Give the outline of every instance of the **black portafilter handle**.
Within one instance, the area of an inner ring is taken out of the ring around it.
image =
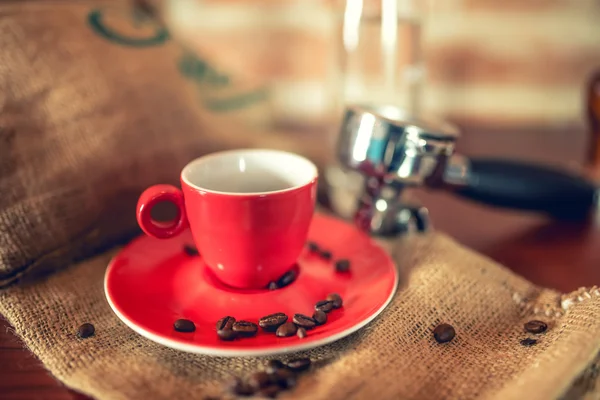
[[[489,205],[504,208],[541,213],[553,218],[561,220],[574,220],[578,221],[587,219],[596,208],[597,200],[597,188],[594,183],[582,176],[576,174],[546,166],[522,163],[517,161],[497,159],[475,159],[468,160],[463,184],[455,188],[455,193],[465,198]]]

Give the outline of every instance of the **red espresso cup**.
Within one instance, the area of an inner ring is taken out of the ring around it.
[[[166,239],[176,236],[189,226],[195,243],[205,262],[222,282],[236,288],[256,289],[263,288],[281,276],[295,264],[305,244],[315,205],[318,174],[316,166],[306,158],[283,151],[257,149],[245,149],[214,153],[194,160],[184,167],[180,177],[182,190],[170,185],[154,185],[145,190],[138,200],[136,217],[139,225],[147,235],[161,239]],[[179,212],[174,220],[166,223],[154,221],[151,216],[152,206],[165,201],[173,202]]]

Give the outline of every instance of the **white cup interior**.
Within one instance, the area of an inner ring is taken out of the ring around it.
[[[201,190],[230,194],[256,194],[271,193],[291,190],[306,185],[316,178],[318,174],[316,166],[310,160],[295,154],[276,150],[256,149],[246,149],[220,152],[201,157],[189,163],[182,171],[182,178],[186,184]]]

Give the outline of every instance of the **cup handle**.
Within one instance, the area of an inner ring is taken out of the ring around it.
[[[185,210],[183,194],[181,190],[172,185],[160,184],[147,188],[141,195],[138,201],[136,215],[138,223],[143,232],[152,237],[160,239],[167,239],[175,236],[182,232],[188,225],[188,222]],[[171,221],[163,222],[155,221],[151,216],[151,210],[157,204],[166,201],[173,203],[177,208],[177,215],[175,219]]]

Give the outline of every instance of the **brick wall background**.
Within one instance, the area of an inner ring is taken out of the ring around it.
[[[422,30],[423,55],[427,72],[423,95],[424,108],[454,119],[506,125],[543,125],[584,124],[584,92],[586,81],[594,69],[600,69],[600,0],[414,0],[427,11]],[[335,26],[310,12],[308,4],[340,5],[340,0],[300,0],[295,2],[304,5],[287,21],[264,31],[267,12],[223,14],[202,28],[202,18],[190,11],[185,18],[188,28],[196,23],[196,28],[186,30],[187,40],[195,43],[196,50],[238,76],[248,75],[268,77],[284,76],[291,81],[295,79],[302,83],[286,100],[286,107],[308,108],[320,106],[319,84],[310,85],[311,77],[318,83],[332,61],[331,55],[340,46],[335,41]],[[261,3],[264,11],[283,2],[275,0],[217,0],[221,4],[232,5]],[[251,26],[253,19],[260,22],[262,33],[235,30],[242,23]],[[365,0],[365,7],[370,3],[379,4],[379,0]],[[294,26],[293,31],[286,31],[286,22]],[[220,27],[219,34],[209,33],[214,27]],[[216,0],[190,0],[206,4]],[[185,0],[175,0],[179,5]],[[380,73],[374,67],[372,73]]]

